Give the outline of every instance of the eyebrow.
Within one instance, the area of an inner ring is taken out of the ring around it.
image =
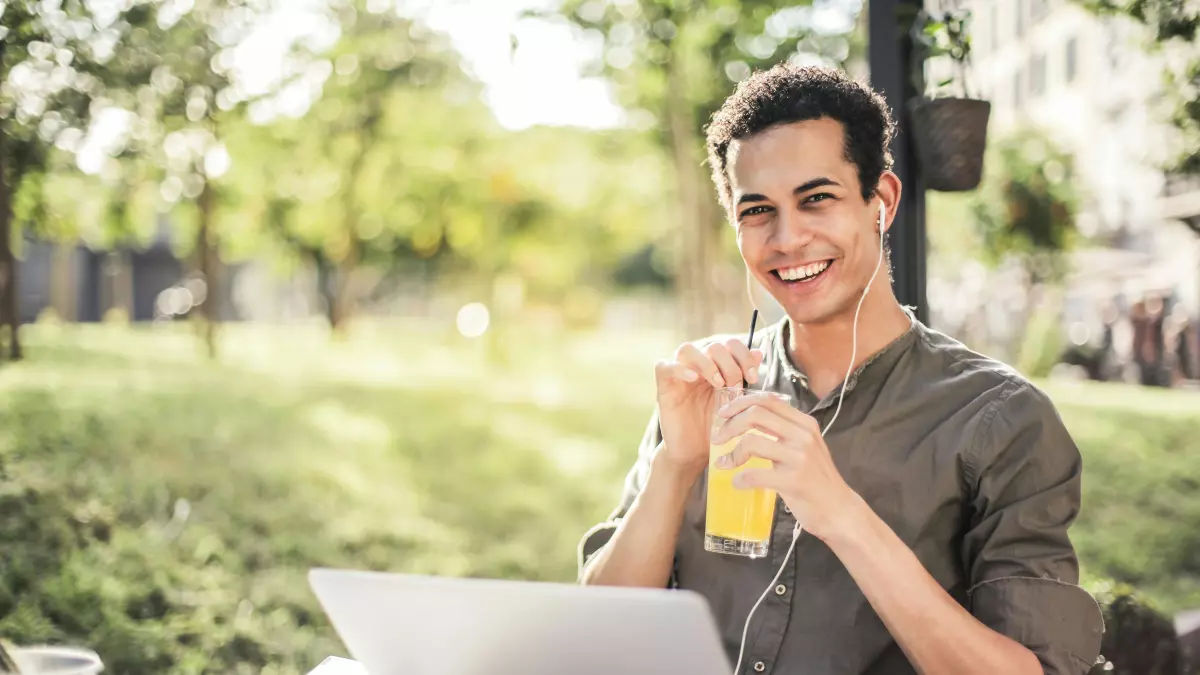
[[[798,195],[812,190],[816,188],[830,186],[836,186],[841,187],[839,183],[827,177],[819,177],[808,181],[796,187],[793,191],[793,195]],[[735,204],[739,206],[745,203],[770,201],[765,195],[754,193],[748,193],[741,195],[737,200]]]

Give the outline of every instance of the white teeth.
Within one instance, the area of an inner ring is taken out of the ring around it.
[[[827,269],[830,264],[829,260],[817,263],[812,263],[807,265],[791,268],[786,268],[778,270],[779,276],[786,281],[793,281],[812,277]]]

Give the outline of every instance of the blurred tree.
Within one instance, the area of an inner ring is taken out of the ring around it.
[[[518,192],[543,204],[541,216],[527,220],[519,229],[514,221],[506,227],[507,267],[528,284],[530,296],[561,304],[575,320],[589,320],[586,296],[594,294],[594,287],[627,281],[616,274],[625,261],[647,247],[657,248],[673,229],[670,225],[674,210],[665,196],[670,192],[669,158],[664,157],[660,147],[643,133],[626,129],[596,131],[559,127],[539,127],[508,135],[496,149],[496,163],[507,167]]]
[[[315,102],[300,116],[276,110],[256,110],[264,124],[242,123],[230,137],[236,164],[229,184],[239,192],[232,208],[249,217],[236,219],[250,226],[237,234],[243,252],[265,244],[279,245],[314,266],[329,323],[339,329],[371,282],[361,272],[363,263],[430,260],[446,252],[445,243],[460,248],[479,245],[481,213],[473,207],[487,190],[485,173],[472,166],[488,132],[489,115],[479,100],[478,86],[465,75],[444,37],[373,2],[337,2],[328,4],[329,19],[342,28],[339,40],[313,66],[319,75],[310,82],[308,96]]]
[[[17,0],[0,4],[0,216],[0,334],[7,328],[9,358],[20,359],[16,244],[24,227],[36,227],[45,211],[45,174],[56,148],[73,154],[89,134],[91,117],[109,108],[114,97],[149,77],[145,52],[130,44],[132,37],[146,32],[154,16],[149,2],[89,3],[78,0],[43,2]]]
[[[327,318],[333,327],[341,329],[357,302],[382,296],[416,277],[437,278],[442,291],[462,290],[485,298],[494,279],[516,276],[525,295],[567,302],[580,281],[603,281],[621,257],[654,239],[661,218],[662,167],[655,150],[639,134],[625,130],[598,132],[567,128],[537,128],[516,132],[500,129],[481,99],[481,86],[465,73],[447,40],[416,21],[380,9],[377,3],[331,5],[332,20],[342,27],[338,43],[324,55],[326,77],[316,85],[315,102],[303,117],[279,116],[263,124],[243,123],[227,138],[234,164],[228,179],[235,216],[222,220],[238,224],[228,233],[241,256],[272,249],[314,269]]]
[[[863,43],[852,38],[858,4],[853,2],[812,4],[780,0],[562,0],[557,14],[580,28],[585,39],[599,43],[603,51],[593,70],[613,80],[635,126],[659,128],[658,139],[673,161],[678,211],[674,217],[680,235],[673,269],[689,336],[712,333],[714,316],[722,300],[745,298],[740,273],[731,275],[739,289],[721,299],[714,280],[725,260],[718,234],[725,221],[712,194],[705,167],[702,130],[735,84],[755,70],[785,60],[842,65]]]
[[[1065,269],[1065,255],[1075,239],[1074,217],[1078,200],[1072,178],[1072,159],[1039,131],[1024,131],[995,144],[991,149],[989,178],[974,197],[972,208],[983,244],[985,258],[994,264],[1016,257],[1023,265],[1031,282],[1037,284],[1060,279]]]
[[[134,45],[154,55],[151,82],[138,89],[135,106],[142,143],[140,157],[154,167],[161,182],[159,191],[178,233],[193,241],[192,262],[196,279],[192,284],[196,318],[210,357],[216,354],[216,332],[220,317],[222,290],[219,229],[216,217],[222,197],[219,179],[228,171],[231,159],[222,139],[251,102],[275,96],[290,85],[321,75],[295,48],[276,77],[252,90],[244,84],[244,71],[253,56],[245,51],[256,32],[270,31],[273,12],[288,10],[287,0],[161,0],[156,6],[154,29],[133,35]],[[144,171],[132,171],[130,176],[145,176]]]
[[[981,243],[984,262],[993,265],[1011,261],[1019,263],[1024,273],[1026,308],[1020,314],[1019,327],[1014,332],[1015,341],[1025,340],[1030,315],[1039,303],[1037,299],[1045,285],[1059,283],[1067,270],[1067,254],[1076,240],[1075,218],[1079,200],[1074,186],[1072,159],[1039,130],[1025,130],[997,142],[989,149],[988,167],[984,181],[972,199],[971,208]],[[1010,345],[1013,356],[1018,348]]]

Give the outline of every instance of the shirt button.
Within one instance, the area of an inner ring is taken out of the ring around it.
[[[753,668],[757,672],[764,672],[766,667],[764,662],[759,661],[754,664]]]
[[[791,515],[792,511],[791,513],[790,507],[785,504],[783,509],[786,514]]]
[[[781,596],[785,594],[787,589],[784,584],[780,584],[775,587],[775,594]]]

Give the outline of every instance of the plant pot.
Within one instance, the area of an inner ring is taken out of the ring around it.
[[[991,106],[989,101],[957,98],[941,98],[930,100],[916,100],[910,104],[914,139],[927,189],[949,192],[969,191],[977,187],[982,179],[984,157],[987,141],[987,130]]]

